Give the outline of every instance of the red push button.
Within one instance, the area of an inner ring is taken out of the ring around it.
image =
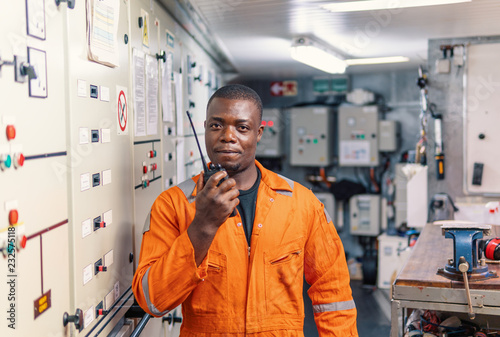
[[[151,158],[157,157],[156,156],[156,150],[150,150],[148,153],[148,157]]]
[[[143,167],[143,172],[145,175],[148,171],[148,168],[145,164]]]
[[[27,241],[27,237],[25,235],[21,235],[23,236],[19,239],[18,240],[18,250],[22,248],[23,250],[26,246]]]
[[[157,164],[156,163],[152,163],[151,166],[151,170],[153,171],[157,170]]]
[[[14,166],[17,168],[22,167],[24,165],[25,157],[22,153],[18,153],[14,154]]]
[[[16,134],[16,130],[14,126],[15,125],[7,125],[6,130],[6,135],[8,140],[11,140],[15,138]]]
[[[18,211],[14,209],[9,212],[9,223],[12,227],[13,226],[18,223]]]

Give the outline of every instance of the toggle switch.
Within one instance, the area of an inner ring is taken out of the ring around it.
[[[14,156],[14,166],[16,169],[22,167],[24,165],[25,157],[22,153],[15,153]]]
[[[156,157],[157,153],[156,150],[150,150],[148,153],[148,158],[152,158]]]
[[[23,76],[28,76],[29,81],[30,80],[38,78],[37,77],[36,70],[35,72],[34,66],[24,62],[25,63],[21,63],[20,74]]]
[[[101,308],[102,309],[98,309],[96,310],[97,316],[103,316],[108,314],[109,312],[109,310],[105,310]]]
[[[103,221],[101,217],[102,216],[99,216],[93,219],[94,227],[94,231],[99,230],[97,229],[105,228],[106,226],[106,222]]]
[[[95,275],[96,275],[100,272],[105,272],[107,271],[107,267],[102,264],[102,257],[101,259],[100,259],[94,264],[95,270]]]
[[[3,171],[4,170],[11,167],[12,161],[11,156],[8,154],[1,154],[0,157],[0,167]]]
[[[7,125],[6,130],[6,132],[7,140],[11,141],[9,140],[15,139],[16,135],[16,130],[14,125]]]
[[[16,225],[18,222],[18,211],[15,209],[9,211],[9,224],[12,226]]]

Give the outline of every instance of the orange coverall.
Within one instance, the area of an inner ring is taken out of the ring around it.
[[[182,303],[183,322],[181,328],[181,336],[303,336],[304,311],[303,292],[303,276],[311,286],[308,293],[312,301],[315,320],[320,336],[336,336],[341,337],[358,336],[356,326],[356,310],[349,283],[349,276],[343,247],[331,219],[321,203],[310,190],[299,184],[265,169],[256,160],[256,164],[262,175],[258,193],[256,211],[250,248],[247,242],[239,214],[226,220],[219,229],[203,262],[197,267],[195,262],[194,251],[186,230],[195,216],[196,183],[198,176],[188,180],[162,193],[154,203],[145,226],[139,264],[133,282],[133,291],[140,306],[153,316],[162,316]]]

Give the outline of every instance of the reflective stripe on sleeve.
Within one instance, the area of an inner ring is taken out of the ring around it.
[[[150,221],[151,211],[150,211],[147,216],[144,224],[143,231],[143,235],[146,232],[150,230]]]
[[[148,267],[148,269],[144,276],[143,277],[142,282],[142,286],[143,294],[146,300],[148,308],[149,308],[150,312],[157,316],[162,316],[169,312],[171,310],[167,310],[163,312],[160,312],[151,302],[149,292],[148,277],[150,269]]]
[[[187,199],[189,203],[192,203],[195,199],[192,194],[195,188],[196,188],[196,183],[191,179],[189,179],[177,185],[177,187],[179,187]]]
[[[278,176],[286,181],[292,190],[294,189],[294,181],[286,177],[279,174],[278,175]]]
[[[290,197],[292,197],[293,193],[289,191],[283,190],[276,190],[277,193],[283,195]]]
[[[330,312],[337,311],[353,309],[356,307],[355,304],[354,300],[349,300],[351,301],[333,302],[334,303],[321,304],[313,305],[313,309],[314,313]]]
[[[326,217],[328,223],[332,222],[332,220],[329,214],[326,209],[326,207],[324,207],[324,213]]]

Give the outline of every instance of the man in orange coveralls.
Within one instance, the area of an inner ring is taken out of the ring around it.
[[[180,336],[256,336],[303,336],[304,311],[303,292],[303,276],[311,286],[308,292],[313,304],[314,316],[320,336],[357,337],[356,310],[349,283],[349,276],[343,247],[329,215],[322,204],[310,190],[299,184],[266,169],[255,159],[256,146],[263,133],[261,99],[252,89],[241,85],[228,85],[217,90],[208,102],[205,126],[205,141],[208,155],[212,163],[221,164],[226,171],[219,171],[204,182],[201,174],[163,192],[156,200],[145,225],[139,265],[133,281],[133,291],[140,306],[153,316],[162,316],[182,303],[183,321]],[[238,211],[236,216],[229,217],[235,207]]]

